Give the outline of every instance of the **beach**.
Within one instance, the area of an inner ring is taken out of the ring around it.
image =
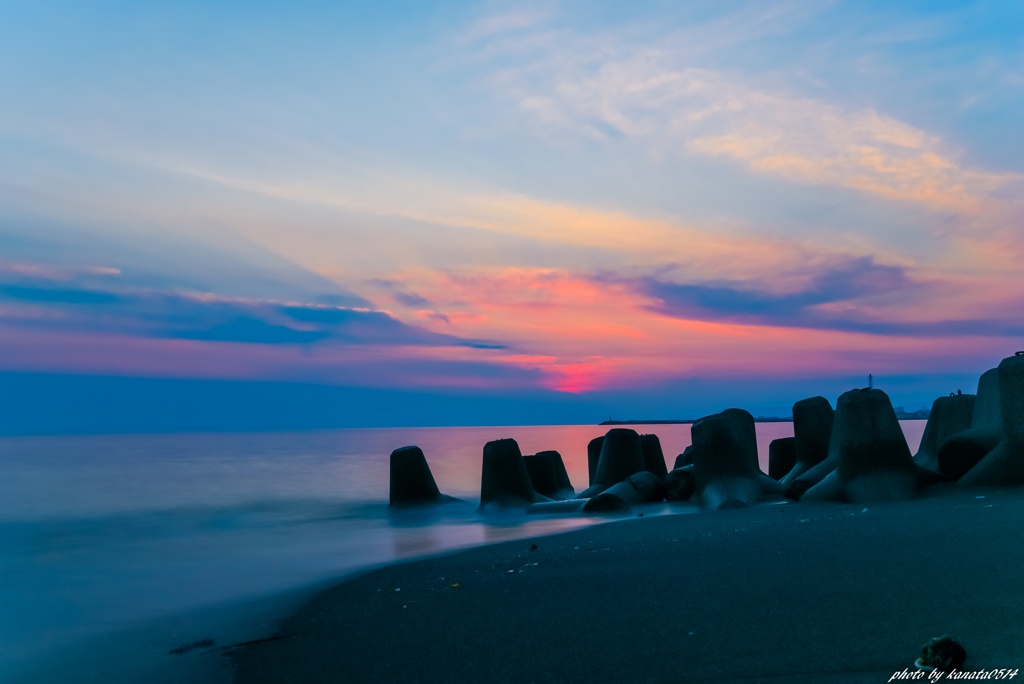
[[[0,684],[250,684],[278,682],[882,682],[1009,678],[1024,661],[1024,182],[1024,2],[558,2],[92,2],[0,0],[0,531]],[[961,642],[973,677],[927,674],[963,664]]]
[[[913,664],[926,640],[946,633],[958,638],[968,651],[965,671],[1024,666],[1024,592],[1024,543],[1019,532],[1024,518],[1024,491],[1018,488],[969,489],[943,485],[929,488],[917,500],[863,505],[831,503],[782,503],[677,516],[637,517],[552,536],[502,543],[376,569],[321,592],[282,622],[273,638],[195,657],[228,657],[237,665],[237,684],[272,682],[551,682],[645,681],[885,682]]]
[[[45,684],[82,679],[109,683],[230,681],[230,668],[193,668],[200,660],[168,653],[186,644],[211,639],[220,647],[273,634],[275,621],[297,609],[312,593],[351,574],[393,562],[592,525],[601,518],[527,516],[495,520],[475,513],[480,480],[480,448],[490,437],[513,434],[532,448],[562,448],[575,479],[585,479],[587,468],[584,446],[595,430],[593,426],[516,426],[493,428],[364,429],[278,433],[207,433],[0,437],[0,654],[0,683]],[[408,442],[422,444],[435,459],[436,473],[448,492],[467,500],[424,515],[394,515],[389,512],[387,453]],[[681,449],[688,441],[688,425],[665,431],[667,443]]]

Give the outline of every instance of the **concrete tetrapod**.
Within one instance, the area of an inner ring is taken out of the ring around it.
[[[390,474],[389,501],[391,506],[418,506],[462,501],[440,493],[423,453],[419,446],[406,446],[393,451],[390,456]]]
[[[796,464],[780,481],[800,494],[827,474],[832,468],[818,470],[797,487],[793,487],[795,481],[824,462],[828,455],[834,418],[834,412],[830,403],[823,397],[818,396],[798,401],[792,406]]]
[[[729,408],[719,414],[728,418],[733,424],[736,431],[738,442],[745,457],[757,471],[762,473],[758,457],[755,419],[748,411],[737,408]]]
[[[1004,359],[998,366],[1000,401],[1002,417],[1003,437],[998,445],[960,479],[957,484],[968,486],[1004,486],[1024,484],[1024,352],[1018,352],[1015,356]]]
[[[687,501],[691,499],[695,491],[695,478],[693,472],[693,464],[674,469],[668,473],[665,479],[665,499],[670,502]]]
[[[712,509],[742,507],[751,505],[768,493],[783,494],[785,487],[761,472],[756,463],[756,440],[750,443],[753,437],[743,416],[735,411],[728,411],[703,418],[693,424],[691,431],[694,461],[693,470],[695,485],[694,496],[705,506]],[[750,460],[751,451],[755,460]]]
[[[562,500],[575,498],[575,492],[571,484],[561,456],[557,451],[543,451],[536,454],[523,457],[533,487],[536,492],[551,499]]]
[[[570,498],[575,497],[575,491],[570,480],[561,455],[556,451],[551,450],[537,453],[537,455],[546,455],[551,459],[555,472],[556,478],[557,490],[563,496]]]
[[[611,486],[623,481],[634,473],[644,471],[644,460],[640,437],[635,430],[624,428],[613,428],[606,433],[602,445],[593,485],[579,495],[580,498],[592,498]]]
[[[980,378],[970,428],[950,437],[938,447],[937,464],[940,472],[954,479],[960,478],[979,462],[1000,443],[1003,437],[1002,411],[1000,405],[999,372],[996,367],[985,372]]]
[[[584,505],[588,503],[589,499],[568,499],[549,502],[544,502],[532,504],[526,508],[526,514],[531,515],[577,514],[581,512]]]
[[[589,474],[588,487],[594,485],[596,473],[604,440],[604,436],[592,439],[588,444],[588,470]]]
[[[838,399],[828,458],[836,461],[836,469],[804,493],[800,500],[838,500],[856,503],[906,500],[916,496],[919,486],[917,470],[889,398],[883,391],[875,389],[859,389],[844,393]]]
[[[665,487],[660,478],[648,471],[640,471],[630,476],[622,482],[616,484],[590,499],[582,508],[582,513],[591,513],[614,512],[624,510],[622,506],[615,499],[621,501],[627,508],[646,503],[654,503],[664,500]]]
[[[693,450],[692,445],[685,447],[683,452],[676,456],[673,469],[678,469],[685,466],[693,464]]]
[[[913,458],[916,464],[931,471],[939,472],[938,454],[942,445],[951,437],[970,428],[976,402],[976,395],[958,393],[945,397],[939,397],[933,403],[918,451]]]
[[[769,445],[769,477],[776,480],[780,480],[796,466],[796,460],[795,437],[775,439]]]
[[[644,461],[644,469],[662,479],[666,476],[668,472],[662,448],[657,434],[645,434],[640,436],[642,452]]]
[[[489,442],[484,446],[481,481],[481,498],[480,511],[492,503],[504,507],[515,507],[524,508],[533,503],[552,501],[548,497],[538,494],[534,489],[523,458],[517,443],[514,439],[502,439]]]

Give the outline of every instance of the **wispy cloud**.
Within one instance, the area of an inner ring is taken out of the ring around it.
[[[397,292],[392,295],[395,301],[407,307],[420,307],[426,304],[429,304],[429,301],[422,297],[414,293],[401,292]]]
[[[442,322],[448,325],[452,325],[451,319],[448,315],[430,310],[420,310],[415,313],[418,317]]]
[[[452,320],[455,329],[470,336],[484,329],[510,343],[510,350],[496,353],[490,360],[540,372],[545,387],[567,391],[581,391],[647,382],[676,374],[762,372],[768,366],[814,372],[856,369],[868,357],[880,368],[883,357],[909,364],[907,354],[916,349],[921,359],[949,358],[969,347],[973,353],[997,349],[1024,330],[1014,316],[968,309],[960,317],[932,304],[946,293],[966,288],[985,289],[985,283],[947,283],[929,279],[900,266],[881,264],[868,257],[836,257],[828,261],[807,264],[777,279],[685,281],[685,272],[664,271],[657,276],[613,273],[585,274],[553,269],[499,269],[486,271],[403,274],[403,278],[437,301],[487,315],[485,321]]]
[[[62,289],[38,287],[29,287],[14,285],[0,286],[0,296],[27,301],[76,304],[100,304],[116,302],[118,297],[112,293],[92,290],[76,289]]]
[[[230,11],[208,14],[222,41],[193,45],[186,32],[136,64],[123,62],[96,37],[140,36],[116,24],[74,22],[75,38],[99,45],[67,76],[35,59],[11,61],[11,95],[0,109],[0,205],[0,369],[261,378],[415,387],[541,387],[571,393],[668,385],[671,378],[878,372],[963,367],[965,358],[999,358],[1023,333],[1021,170],[1013,153],[991,154],[1000,136],[969,130],[1016,95],[994,100],[983,92],[1019,87],[1016,35],[1003,39],[992,75],[979,90],[968,65],[951,78],[946,67],[979,43],[962,42],[963,16],[920,9],[853,8],[851,3],[741,0],[599,6],[531,1],[450,9],[408,7],[404,28],[376,18],[352,29],[356,42],[308,29],[328,14],[274,10],[251,26],[279,38],[280,52],[257,51]],[[944,109],[892,96],[893,88],[930,79],[949,91]],[[56,66],[76,57],[73,44],[35,39]],[[203,67],[227,56],[246,64],[227,80]],[[993,128],[1011,148],[1013,127]],[[900,50],[922,50],[912,58],[885,60]],[[882,89],[871,81],[904,68]],[[445,28],[441,23],[464,10],[466,20]],[[960,103],[976,119],[950,114]],[[942,39],[956,49],[937,55]]]
[[[855,371],[869,357],[876,368],[905,364],[910,353],[918,366],[930,359],[953,357],[967,343],[977,354],[995,349],[1024,330],[1010,317],[948,319],[921,306],[949,284],[924,280],[904,267],[879,263],[868,257],[813,262],[775,279],[685,280],[685,270],[663,268],[654,273],[576,273],[559,269],[513,268],[453,272],[423,271],[392,274],[389,278],[421,293],[440,308],[415,312],[416,325],[404,322],[386,311],[297,302],[230,298],[214,294],[119,290],[115,302],[91,303],[0,298],[3,369],[222,377],[245,377],[432,387],[540,387],[574,394],[660,381],[676,375],[770,373],[770,368],[800,369],[802,373]]]
[[[0,304],[4,305],[0,316],[7,325],[20,325],[55,334],[72,331],[213,342],[282,345],[330,344],[404,346],[450,346],[483,349],[501,349],[503,345],[495,342],[437,333],[402,321],[389,312],[316,303],[285,302],[252,298],[246,299],[209,293],[122,287],[106,290],[59,287],[33,270],[32,283],[5,284],[0,279]]]
[[[205,330],[188,330],[172,332],[169,336],[180,339],[185,339],[220,342],[235,342],[255,344],[310,344],[328,337],[329,333],[317,330],[296,330],[286,326],[269,324],[259,319],[246,317],[238,317],[226,323],[222,323]]]
[[[650,298],[649,311],[685,320],[726,322],[746,325],[863,333],[881,336],[902,336],[928,338],[971,336],[1007,338],[1024,335],[1024,326],[1013,316],[946,318],[952,312],[931,310],[925,303],[941,297],[942,284],[913,280],[902,267],[875,264],[869,257],[831,264],[814,274],[796,291],[780,293],[774,290],[775,283],[750,282],[678,283],[651,277],[601,279],[624,284],[632,291]]]
[[[710,278],[713,273],[749,273],[774,271],[782,264],[805,260],[811,254],[830,251],[817,246],[776,235],[760,235],[728,225],[693,225],[668,217],[652,217],[549,200],[503,190],[469,190],[434,179],[418,178],[397,174],[356,194],[350,185],[234,177],[192,169],[182,171],[222,185],[273,198],[420,221],[432,226],[458,226],[550,243],[605,250],[614,254],[617,261],[629,264],[649,264],[653,260],[681,263]],[[271,227],[245,224],[235,229],[241,234],[267,248],[315,271],[330,257],[325,244],[336,245],[340,251],[348,241],[343,232],[335,234],[322,230],[310,231],[310,239],[294,240],[301,226],[286,235]],[[388,292],[389,297],[405,305],[412,300],[403,280],[375,278],[368,283]],[[411,293],[412,297],[423,297],[423,293]]]
[[[564,30],[557,40],[547,42],[515,66],[496,68],[494,85],[542,128],[600,141],[641,140],[652,153],[734,158],[749,171],[803,184],[851,188],[893,200],[915,202],[934,210],[976,214],[1005,202],[996,196],[999,190],[1024,187],[1024,175],[966,167],[958,162],[951,145],[921,129],[870,108],[852,109],[782,89],[766,87],[750,77],[700,66],[702,51],[723,47],[691,30],[670,32],[636,44],[614,35],[589,36]],[[780,21],[785,25],[794,20],[793,12],[776,11],[749,26],[728,17],[728,27],[739,34],[768,31]],[[710,27],[709,36],[722,36],[724,27]]]
[[[545,6],[540,4],[519,3],[513,8],[503,5],[495,5],[495,11],[489,12],[485,10],[463,30],[459,36],[461,42],[470,43],[500,35],[506,35],[510,32],[536,27],[549,18],[554,14],[553,9],[550,5]]]
[[[74,268],[65,266],[63,267],[50,264],[25,263],[0,260],[0,277],[7,278],[39,278],[56,283],[73,280],[85,276],[117,276],[123,272],[117,268],[106,266],[89,266]]]

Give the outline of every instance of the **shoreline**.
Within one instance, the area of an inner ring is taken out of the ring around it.
[[[29,657],[10,664],[0,675],[2,684],[44,684],[81,678],[89,678],[109,684],[133,684],[144,681],[186,682],[190,684],[225,684],[234,681],[234,665],[221,655],[239,645],[272,637],[280,621],[298,610],[316,595],[328,589],[390,565],[434,559],[468,550],[529,539],[541,539],[562,533],[566,528],[559,523],[565,516],[519,516],[509,519],[498,516],[489,520],[494,533],[493,540],[438,548],[395,560],[375,561],[316,579],[251,595],[201,605],[183,610],[126,621],[115,627],[83,636],[79,635],[54,646],[46,658]],[[609,518],[574,518],[577,529],[603,525]],[[424,529],[431,529],[432,512],[426,512],[426,516],[419,519]],[[415,515],[406,523],[418,528]],[[517,536],[524,529],[534,530],[533,534]],[[170,652],[180,648],[178,655]]]
[[[969,653],[965,669],[1020,667],[1024,597],[1018,589],[1024,577],[1024,542],[1018,533],[1024,517],[1024,489],[936,487],[911,501],[860,506],[833,503],[765,505],[742,509],[629,519],[555,535],[500,543],[382,567],[352,576],[319,593],[281,623],[274,639],[230,650],[238,684],[293,681],[716,681],[881,682],[912,664],[924,642],[946,632],[962,640]]]
[[[54,650],[46,660],[34,659],[16,666],[0,676],[0,682],[28,684],[85,680],[116,684],[129,684],[150,681],[196,684],[227,684],[234,680],[234,666],[219,656],[227,647],[272,636],[281,617],[299,609],[316,594],[354,576],[345,575],[340,578],[317,582],[277,592],[205,606],[166,616],[145,618],[128,623],[117,629],[76,640]],[[206,639],[214,640],[210,647],[188,648],[178,656],[169,652]]]

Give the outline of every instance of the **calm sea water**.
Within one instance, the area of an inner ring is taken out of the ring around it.
[[[591,425],[447,428],[357,429],[287,433],[123,435],[0,438],[0,663],[0,682],[6,673],[18,673],[92,636],[131,628],[146,621],[306,585],[379,564],[470,546],[562,531],[601,522],[592,518],[484,518],[473,512],[479,497],[482,446],[489,440],[514,437],[525,455],[552,448],[561,453],[576,491],[587,487],[587,442],[608,429]],[[441,491],[467,500],[466,506],[446,506],[431,517],[393,517],[387,511],[390,451],[410,444],[423,448]],[[690,444],[689,425],[640,426],[659,435],[670,469],[676,454]],[[790,423],[757,424],[761,468],[766,471],[769,441],[793,434]],[[925,422],[902,422],[912,452],[917,450]],[[692,512],[694,508],[665,506],[659,512]]]

